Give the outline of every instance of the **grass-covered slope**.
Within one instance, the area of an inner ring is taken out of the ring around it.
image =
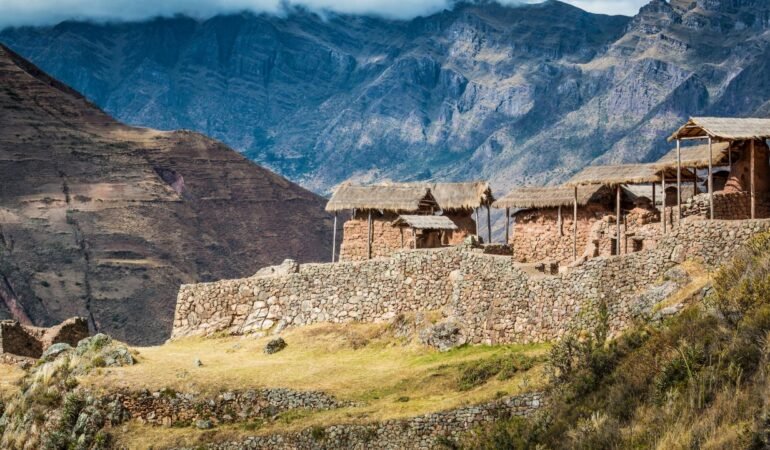
[[[715,274],[713,291],[702,304],[692,305],[680,315],[659,326],[641,325],[614,341],[605,342],[603,330],[596,330],[593,336],[569,337],[551,351],[551,361],[554,384],[550,411],[534,419],[503,422],[465,443],[470,448],[614,449],[619,448],[686,449],[757,449],[770,447],[770,418],[768,407],[770,390],[770,233],[758,236],[729,264]]]

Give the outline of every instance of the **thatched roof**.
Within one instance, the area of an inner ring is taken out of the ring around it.
[[[475,181],[473,182],[441,183],[433,183],[427,184],[442,210],[474,209],[478,207],[492,204],[494,200],[489,183],[484,181]]]
[[[348,184],[343,184],[337,188],[326,206],[326,211],[336,211],[356,209],[363,210],[378,210],[398,212],[414,212],[426,207],[439,207],[428,187],[415,185],[380,185],[360,186]]]
[[[588,166],[565,183],[566,186],[577,186],[591,184],[597,184],[614,186],[620,184],[632,184],[656,182],[661,180],[660,169],[651,164],[627,164],[623,165]]]
[[[681,147],[681,163],[682,167],[697,168],[704,168],[709,166],[709,147],[707,143],[703,145]],[[728,160],[728,152],[730,144],[727,142],[712,143],[712,154],[711,161],[713,166],[720,166]],[[660,168],[671,168],[675,169],[677,166],[677,152],[675,147],[653,164]]]
[[[711,137],[716,140],[722,141],[743,140],[757,139],[762,140],[770,138],[770,119],[758,118],[729,118],[707,117],[691,117],[686,124],[681,127],[669,137],[669,141],[679,138],[698,137]]]
[[[514,189],[505,196],[498,200],[492,205],[496,208],[515,208],[519,209],[546,208],[562,206],[569,206],[573,205],[574,199],[574,187],[561,186],[533,187],[522,187]],[[597,197],[601,195],[602,191],[607,191],[606,187],[602,185],[587,185],[578,187],[578,205],[583,206],[587,204]]]
[[[425,215],[400,215],[398,219],[393,224],[393,226],[406,226],[417,229],[430,230],[454,230],[458,229],[455,223],[446,216]]]

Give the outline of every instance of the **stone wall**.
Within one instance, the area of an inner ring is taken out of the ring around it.
[[[171,426],[193,425],[198,421],[208,421],[211,426],[226,423],[231,423],[254,419],[270,419],[283,412],[296,409],[315,410],[328,410],[352,404],[340,402],[326,394],[315,391],[297,391],[280,388],[224,392],[211,398],[198,395],[167,391],[151,392],[147,391],[115,393],[105,398],[107,403],[118,402],[131,418],[145,424]]]
[[[573,261],[573,209],[569,207],[563,207],[561,224],[558,219],[558,208],[547,208],[522,211],[516,214],[513,230],[510,240],[513,250],[514,259],[519,262],[530,262],[547,260],[566,261]],[[609,208],[599,204],[591,204],[578,208],[578,214],[577,243],[578,255],[582,255],[591,238],[593,225],[607,215],[614,214]]]
[[[749,192],[729,192],[722,191],[714,193],[713,197],[714,201],[714,213],[716,218],[722,220],[742,220],[749,219],[751,214],[751,200]],[[710,210],[708,194],[701,194],[691,198],[682,204],[682,213],[683,217],[691,217],[708,218]],[[757,218],[766,218],[770,217],[770,195],[766,194],[756,194],[756,214]],[[671,209],[671,215],[676,220],[677,215],[676,206]]]
[[[276,434],[249,437],[239,441],[210,444],[204,448],[212,450],[268,449],[314,450],[321,449],[425,449],[434,448],[449,442],[457,442],[463,434],[478,427],[492,423],[506,417],[531,415],[543,406],[543,395],[538,392],[519,396],[506,398],[484,404],[429,414],[407,419],[393,420],[369,424],[344,424],[308,429],[296,433]]]
[[[770,221],[687,221],[659,240],[655,247],[627,255],[592,259],[555,276],[535,275],[526,272],[509,257],[483,254],[482,250],[463,247],[397,253],[394,257],[362,262],[296,265],[291,271],[242,279],[182,286],[179,293],[172,338],[194,335],[208,335],[221,332],[235,334],[272,331],[319,322],[388,322],[399,313],[439,310],[462,326],[469,341],[490,343],[547,341],[557,339],[570,329],[596,324],[598,304],[606,303],[611,331],[619,331],[645,310],[646,294],[669,268],[688,259],[698,259],[713,267],[730,258],[734,251],[752,235],[770,227]]]
[[[389,257],[399,251],[406,249],[415,249],[414,238],[411,228],[394,227],[393,223],[398,218],[398,214],[387,212],[383,214],[372,212],[372,235],[371,254],[372,258]],[[343,234],[340,249],[340,261],[364,261],[368,259],[367,239],[368,235],[368,212],[358,212],[351,219],[346,221],[343,227]],[[468,235],[475,235],[476,222],[471,217],[472,212],[455,212],[446,214],[457,226],[458,230],[442,232],[417,230],[418,248],[436,247],[461,244]]]
[[[398,215],[391,213],[380,214],[372,212],[372,241],[371,248],[372,258],[381,257],[387,257],[404,248],[412,248],[412,237],[408,230],[393,226],[393,222],[397,219]],[[367,244],[368,234],[368,212],[358,212],[353,217],[344,223],[342,241],[340,247],[340,261],[362,261],[368,259],[368,248]]]
[[[67,320],[56,326],[47,328],[23,325],[16,321],[0,321],[0,354],[5,354],[31,358],[39,358],[46,349],[55,343],[65,343],[75,346],[80,340],[90,336],[86,318],[75,317]]]

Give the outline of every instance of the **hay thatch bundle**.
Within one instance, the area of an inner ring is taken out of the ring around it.
[[[426,230],[457,230],[458,228],[455,223],[446,216],[424,215],[400,215],[398,219],[394,221],[393,226],[406,226],[417,229]]]
[[[610,186],[614,186],[620,184],[633,184],[657,182],[661,180],[660,169],[651,164],[627,164],[623,165],[588,166],[570,179],[565,185],[568,186],[577,186],[591,184],[598,184]]]
[[[762,140],[770,138],[770,119],[756,118],[730,118],[708,117],[691,117],[686,124],[681,127],[669,137],[670,141],[678,138],[699,137],[711,137],[716,140],[728,141],[735,140],[746,140],[755,139]]]
[[[522,187],[514,189],[502,198],[496,201],[493,205],[496,208],[529,209],[534,208],[546,208],[573,205],[574,199],[574,187],[562,186],[530,187]],[[607,187],[600,185],[587,185],[585,186],[579,186],[577,190],[579,206],[584,206],[592,201],[596,201],[604,195],[611,194]]]
[[[709,166],[709,144],[681,147],[681,163],[682,167],[698,168],[705,168]],[[728,142],[720,142],[712,144],[711,161],[713,166],[723,165],[728,159],[728,152],[730,145]],[[653,164],[660,168],[676,169],[677,165],[677,152],[675,147]]]
[[[441,208],[445,211],[451,210],[472,209],[482,206],[491,205],[494,200],[490,186],[488,182],[480,181],[473,182],[443,183],[428,183],[431,192]]]
[[[337,188],[326,206],[326,210],[331,212],[336,211],[357,209],[366,210],[378,210],[398,212],[402,211],[413,212],[433,207],[437,210],[438,206],[428,187],[416,185],[381,185],[359,186],[344,183]]]

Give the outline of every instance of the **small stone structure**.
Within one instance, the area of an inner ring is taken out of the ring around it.
[[[44,351],[54,344],[65,343],[75,347],[80,340],[90,336],[86,318],[76,317],[67,320],[56,326],[47,328],[23,325],[16,321],[0,321],[0,355],[8,355],[12,360],[13,356],[39,359]]]
[[[300,265],[298,272],[280,276],[257,277],[181,286],[178,297],[172,338],[219,333],[242,334],[322,322],[344,323],[353,321],[372,322],[390,321],[399,313],[441,310],[461,327],[467,342],[475,343],[543,342],[560,338],[567,330],[594,326],[599,319],[598,306],[606,303],[611,333],[621,330],[646,311],[638,306],[646,301],[644,295],[668,269],[688,259],[697,259],[714,268],[729,259],[737,248],[755,234],[770,228],[770,220],[722,221],[698,221],[685,221],[659,240],[656,246],[626,255],[592,259],[555,276],[529,274],[509,257],[489,255],[467,247],[401,252],[392,257],[362,262]]]
[[[422,449],[437,448],[442,443],[452,442],[457,443],[464,433],[511,416],[529,416],[544,406],[544,397],[542,393],[530,393],[481,404],[404,419],[397,419],[368,424],[341,424],[303,430],[295,433],[275,434],[248,437],[239,441],[209,444],[202,448],[213,450],[266,449],[307,450],[330,449],[350,449],[357,450],[380,449]]]

